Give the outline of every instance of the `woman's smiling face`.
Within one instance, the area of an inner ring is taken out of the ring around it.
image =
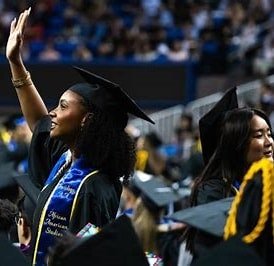
[[[74,143],[78,135],[81,128],[81,124],[84,120],[87,111],[82,102],[81,101],[81,96],[67,89],[60,98],[58,106],[49,113],[52,120],[51,125],[50,137],[60,139],[69,145]]]
[[[271,129],[269,127],[266,121],[261,117],[255,114],[251,120],[251,133],[250,140],[247,153],[247,163],[250,164],[265,157],[273,161],[273,141]]]

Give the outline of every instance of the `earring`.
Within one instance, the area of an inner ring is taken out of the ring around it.
[[[84,127],[85,123],[86,122],[82,121],[80,127],[80,132],[82,132]]]

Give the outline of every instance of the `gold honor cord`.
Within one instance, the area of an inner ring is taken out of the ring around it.
[[[40,238],[41,236],[43,224],[48,206],[51,198],[52,196],[55,192],[58,186],[62,179],[60,179],[58,183],[53,190],[50,195],[42,211],[42,213],[39,222],[37,238],[36,240],[34,252],[32,265],[35,265],[37,254],[38,247]],[[74,198],[70,218],[70,220],[75,207],[76,201],[76,199],[79,193],[80,189],[78,189]],[[86,176],[81,182],[79,187],[81,187],[85,180],[91,176],[98,172],[98,170],[95,170]]]
[[[245,243],[251,243],[258,238],[263,230],[268,219],[270,210],[274,208],[274,177],[273,162],[265,158],[253,163],[247,172],[240,187],[239,193],[235,197],[234,201],[232,203],[226,223],[224,230],[224,239],[226,240],[230,237],[236,235],[237,231],[236,219],[238,207],[242,199],[247,183],[254,178],[256,173],[260,171],[262,172],[262,186],[263,184],[262,193],[262,197],[261,208],[259,218],[257,223],[253,230],[249,234],[245,235],[242,239]],[[274,214],[272,212],[272,233],[274,237],[273,224],[274,218]]]

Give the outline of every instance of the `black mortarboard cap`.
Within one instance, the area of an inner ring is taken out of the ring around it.
[[[239,237],[234,237],[226,241],[221,243],[213,248],[207,253],[203,256],[198,259],[191,265],[196,266],[210,266],[214,265],[231,266],[240,266],[244,265],[253,266],[262,266],[266,265],[258,255],[253,248],[242,242]]]
[[[0,169],[0,198],[5,198],[9,199],[14,202],[21,199],[19,197],[20,195],[18,189],[19,186],[25,193],[24,205],[24,209],[31,220],[34,210],[36,206],[36,202],[40,191],[34,185],[29,178],[28,174],[18,174],[15,169],[13,161],[7,163],[1,164]]]
[[[33,183],[30,179],[28,174],[17,174],[13,175],[13,178],[17,184],[21,187],[25,194],[26,195],[27,195],[34,205],[35,204],[37,203],[37,199],[40,192],[40,191]]]
[[[78,243],[66,252],[61,259],[61,265],[74,266],[80,264],[83,266],[89,265],[100,266],[149,266],[148,262],[139,240],[131,223],[131,219],[124,215],[122,215],[110,224],[105,226],[95,235],[87,238],[83,238],[80,243]]]
[[[139,175],[137,183],[136,181],[136,185],[141,192],[141,196],[143,200],[145,205],[149,208],[154,209],[158,209],[162,208],[166,206],[170,203],[176,202],[187,196],[190,194],[190,189],[180,188],[177,183],[167,184],[159,177],[148,175],[140,171],[136,171],[134,175]],[[141,176],[146,176],[145,178]]]
[[[74,67],[74,68],[90,86],[82,84],[77,84],[73,86],[69,89],[77,93],[82,96],[89,106],[92,104],[96,106],[102,110],[107,112],[113,116],[114,121],[120,123],[120,127],[124,128],[126,126],[128,119],[128,113],[154,124],[154,123],[139,107],[135,102],[119,85],[112,82],[102,77],[92,73],[88,71],[78,67]]]
[[[199,229],[203,231],[211,234],[215,236],[222,237],[224,233],[224,228],[230,207],[234,198],[230,197],[231,198],[227,198],[205,204],[200,205],[193,207],[184,209],[180,211],[174,213],[168,217],[174,220],[185,223],[195,228]]]
[[[29,221],[32,221],[32,218],[36,207],[38,196],[40,192],[40,191],[33,183],[30,179],[28,174],[17,174],[12,176],[15,181],[24,192],[25,194],[23,205],[24,212],[27,214]]]
[[[206,165],[213,154],[216,148],[219,139],[220,129],[222,122],[226,112],[236,108],[238,108],[238,104],[236,91],[237,87],[228,90],[209,112],[204,115],[199,121],[200,138],[201,140],[203,158]]]
[[[0,245],[1,255],[0,266],[14,265],[15,266],[26,266],[30,265],[27,261],[25,257],[20,251],[17,247],[13,246],[11,242],[7,239],[7,237],[1,234],[0,235]]]

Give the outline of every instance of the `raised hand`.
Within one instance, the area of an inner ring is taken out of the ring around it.
[[[9,61],[13,63],[18,63],[21,59],[21,51],[23,43],[23,39],[26,26],[27,22],[31,9],[31,7],[20,14],[20,15],[17,22],[16,18],[15,17],[11,23],[10,29],[10,33],[7,44],[6,49],[6,56]]]
[[[43,116],[48,114],[47,109],[43,101],[31,79],[30,73],[29,73],[24,65],[21,54],[24,36],[25,31],[28,18],[30,14],[31,9],[29,8],[20,14],[18,20],[14,19],[11,23],[10,29],[10,33],[6,48],[6,56],[8,60],[11,71],[12,77],[12,82],[16,90],[17,95],[19,100],[22,112],[27,121],[30,128],[33,131],[36,124]]]

